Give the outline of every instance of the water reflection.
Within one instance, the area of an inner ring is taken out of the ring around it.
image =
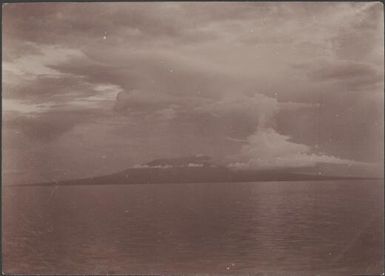
[[[373,270],[381,263],[381,253],[360,256],[363,248],[351,248],[341,255],[344,248],[362,232],[369,232],[365,226],[371,223],[372,227],[382,228],[382,184],[374,181],[366,183],[300,182],[217,184],[184,184],[113,186],[86,186],[51,188],[7,188],[4,193],[4,267],[6,271],[17,273],[118,273],[205,272],[310,271],[336,271],[350,269],[359,272],[374,263]],[[374,241],[369,252],[382,252],[382,236],[381,232],[372,234]],[[353,263],[345,255],[358,255],[361,261]]]

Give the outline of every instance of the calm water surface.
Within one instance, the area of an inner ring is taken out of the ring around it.
[[[319,182],[281,182],[193,184],[128,185],[53,187],[3,187],[3,271],[10,273],[91,273],[95,274],[134,273],[193,273],[302,272],[306,274],[345,275],[364,273],[381,273],[383,265],[383,181],[323,181]]]

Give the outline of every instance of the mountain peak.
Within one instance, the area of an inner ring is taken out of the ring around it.
[[[212,159],[208,156],[200,154],[196,154],[198,155],[187,156],[174,158],[166,158],[156,159],[140,166],[144,167],[165,168],[176,167],[208,167],[213,166],[210,161]]]

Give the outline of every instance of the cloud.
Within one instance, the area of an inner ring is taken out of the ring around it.
[[[273,168],[311,167],[317,165],[318,163],[339,164],[358,164],[356,161],[340,159],[334,156],[316,153],[313,152],[310,146],[293,142],[289,136],[280,134],[275,130],[271,128],[258,128],[258,130],[247,138],[247,143],[242,146],[240,156],[238,156],[239,160],[228,165],[235,168],[252,168],[256,169]]]
[[[353,90],[359,90],[378,87],[379,84],[383,83],[383,69],[371,64],[365,63],[360,63],[352,61],[331,61],[329,62],[318,63],[317,68],[312,69],[308,74],[311,79],[316,81],[331,82],[337,82],[338,85],[343,85]]]
[[[90,166],[107,167],[98,158],[108,151],[116,160],[108,164],[110,168],[125,166],[129,161],[139,162],[167,155],[187,155],[204,152],[223,161],[226,156],[238,154],[239,162],[247,162],[256,158],[245,153],[241,157],[242,143],[250,143],[250,150],[270,139],[282,146],[278,149],[291,158],[293,163],[312,163],[308,159],[333,161],[329,154],[345,159],[366,160],[381,160],[382,139],[383,71],[383,37],[382,10],[377,3],[172,3],[27,3],[7,4],[3,10],[3,94],[6,123],[26,139],[22,141],[9,139],[11,145],[20,148],[18,155],[26,148],[45,144],[52,145],[51,151],[58,147],[67,153],[67,165],[73,169],[74,159],[67,149],[71,148],[74,155],[82,151],[82,160]],[[266,155],[270,161],[277,153],[272,149]],[[129,141],[135,145],[126,151],[122,150]],[[21,117],[16,125],[7,119]],[[92,145],[92,151],[84,150],[84,144]],[[60,151],[56,150],[57,162],[62,157]],[[79,136],[83,136],[87,143],[79,143]],[[39,155],[43,156],[46,151],[42,147]],[[289,161],[287,156],[279,165]],[[45,168],[36,165],[37,171]],[[296,67],[293,71],[293,64],[302,64]],[[260,135],[247,142],[254,135]]]
[[[111,90],[114,87],[115,94],[119,92],[119,88],[115,85],[97,82],[88,82],[83,76],[57,70],[53,67],[73,61],[87,59],[80,50],[62,47],[55,45],[37,45],[33,43],[24,43],[28,49],[34,49],[31,53],[27,53],[10,60],[3,63],[4,76],[3,91],[3,97],[8,100],[12,100],[14,107],[29,104],[33,106],[45,105],[56,106],[76,104],[82,103],[86,108],[86,102],[94,102],[102,99],[101,95],[106,95],[106,87]],[[112,100],[107,95],[104,100]],[[7,107],[10,102],[5,104],[5,110]],[[40,48],[36,52],[35,48]],[[29,109],[25,109],[23,112]]]
[[[319,69],[310,73],[314,76],[314,79],[320,80],[342,80],[354,78],[359,77],[366,77],[374,75],[378,75],[378,73],[374,67],[367,64],[363,64],[352,62],[342,62],[338,64],[335,63],[331,64],[326,64]]]
[[[339,29],[331,39],[333,49],[339,58],[347,60],[361,60],[368,57],[374,58],[378,55],[383,47],[383,5],[380,3],[367,3],[363,5],[352,5],[353,9],[347,10],[346,12],[348,16],[345,16],[344,21],[340,20],[341,22]]]
[[[137,89],[135,89],[125,92],[121,92],[117,95],[115,107],[115,110],[119,112],[134,109],[134,110],[147,111],[161,108],[172,103],[177,100],[173,99],[175,98],[168,97],[159,93],[152,93],[148,91],[141,91]]]
[[[303,108],[316,107],[312,105],[292,102],[286,103],[279,102],[275,99],[256,92],[253,96],[239,95],[235,97],[231,95],[220,100],[197,108],[198,112],[208,112],[217,117],[240,117],[240,121],[247,121],[256,126],[253,134],[249,135],[246,140],[246,144],[242,146],[240,154],[235,157],[238,161],[229,165],[235,167],[260,168],[273,167],[304,167],[313,166],[319,163],[344,164],[353,163],[353,161],[340,159],[330,155],[314,153],[312,148],[308,145],[292,142],[290,136],[279,134],[273,127],[275,124],[275,117],[281,110],[290,111],[296,111]],[[236,143],[243,141],[235,138]],[[234,141],[233,137],[229,140]]]
[[[273,128],[275,125],[275,118],[278,113],[282,111],[290,112],[300,110],[304,108],[309,108],[320,107],[316,105],[288,102],[280,102],[275,99],[256,92],[253,96],[237,95],[237,97],[228,96],[219,101],[210,104],[198,109],[200,111],[205,111],[219,117],[234,117],[241,116],[241,121],[247,121],[256,126],[254,132],[246,138],[246,143],[241,148],[241,153],[235,156],[236,162],[229,165],[233,167],[255,168],[259,169],[263,168],[306,167],[313,166],[319,163],[340,164],[355,164],[355,161],[341,159],[331,155],[327,155],[314,152],[310,146],[291,141],[291,136],[281,134]],[[235,142],[243,141],[235,138]],[[234,138],[229,139],[234,141]]]
[[[49,116],[47,114],[37,117],[33,117],[21,116],[8,123],[8,127],[15,127],[21,131],[27,138],[31,140],[45,143],[53,141],[64,133],[73,128],[74,125],[79,123],[79,118],[74,118],[75,116],[68,117],[68,114],[62,115],[54,114]]]
[[[171,120],[176,118],[177,116],[176,106],[171,105],[170,107],[163,109],[159,110],[157,113],[159,116],[161,120]]]
[[[271,118],[279,111],[279,104],[277,100],[259,93],[255,93],[253,96],[248,96],[241,93],[230,94],[230,93],[220,100],[211,102],[205,105],[199,106],[195,110],[199,112],[207,112],[216,117],[233,117],[263,126],[269,123]]]
[[[22,101],[14,99],[10,99],[4,98],[2,101],[3,114],[16,113],[22,114],[39,113],[44,112],[51,109],[53,105],[52,103],[47,103],[37,104],[33,105],[29,103],[26,103]]]
[[[76,49],[65,48],[56,46],[46,45],[38,45],[34,43],[28,42],[24,44],[27,49],[32,50],[23,55],[18,56],[10,61],[3,62],[3,70],[6,72],[10,72],[21,77],[21,78],[29,80],[33,80],[39,76],[45,76],[58,77],[62,75],[61,73],[56,70],[52,69],[50,66],[62,63],[69,60],[84,56],[82,52]],[[37,52],[36,48],[40,48]]]
[[[5,85],[4,96],[8,98],[17,99],[32,103],[38,103],[54,101],[60,102],[75,98],[78,96],[80,97],[89,96],[95,93],[94,89],[94,85],[85,81],[80,77],[67,75],[62,77],[48,76],[38,76],[33,80],[20,80],[17,84],[11,85]]]
[[[43,106],[37,111],[33,110],[30,112],[24,113],[17,110],[17,112],[7,112],[4,114],[3,125],[4,128],[15,130],[17,135],[22,135],[33,144],[37,142],[42,144],[54,142],[64,134],[70,131],[76,126],[92,122],[96,120],[101,116],[103,116],[98,109],[88,109],[76,108],[60,110],[60,108],[45,107]]]
[[[175,158],[169,158],[157,159],[144,164],[134,166],[137,168],[174,168],[197,167],[204,167],[215,166],[215,165],[211,163],[211,157],[200,154],[196,155],[179,157]]]
[[[50,3],[24,4],[8,4],[4,16],[4,25],[7,36],[12,38],[22,37],[27,40],[39,43],[58,43],[81,47],[90,39],[97,39],[102,43],[104,35],[108,37],[108,42],[119,43],[128,38],[137,45],[156,39],[164,43],[175,42],[186,42],[191,43],[216,36],[196,29],[196,23],[205,21],[199,11],[185,10],[186,6],[178,3],[97,3],[92,4],[86,3],[66,3],[56,4]],[[86,33],[86,37],[82,36]]]

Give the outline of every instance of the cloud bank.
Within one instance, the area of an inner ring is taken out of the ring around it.
[[[11,171],[26,170],[25,177],[54,177],[56,171],[64,171],[68,177],[82,177],[115,171],[154,159],[204,153],[223,163],[244,163],[251,167],[264,166],[308,166],[325,161],[331,164],[357,162],[382,164],[383,160],[383,11],[381,3],[232,3],[176,3],[133,3],[26,3],[8,4],[3,7],[3,116],[4,169]]]
[[[239,157],[239,161],[231,163],[229,166],[234,168],[247,169],[285,168],[306,167],[314,166],[320,163],[351,165],[361,163],[351,160],[344,160],[331,155],[326,155],[312,152],[314,151],[310,146],[293,142],[289,136],[280,134],[275,130],[271,128],[259,128],[256,132],[247,138],[247,143],[242,146],[241,153]]]

